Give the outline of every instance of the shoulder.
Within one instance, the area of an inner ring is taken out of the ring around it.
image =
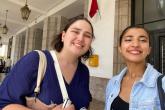
[[[111,93],[112,94],[114,92],[114,88],[115,90],[118,84],[119,86],[118,82],[119,83],[118,79],[119,75],[112,77],[109,81],[106,87],[105,96],[106,102],[106,104]]]
[[[125,74],[127,70],[126,66],[125,68],[121,70],[121,72],[117,75],[116,75],[111,78],[110,79],[108,83],[106,88],[106,92],[109,92],[113,90],[115,88],[113,87],[120,86],[121,81],[123,78],[123,77]]]
[[[78,66],[79,70],[89,72],[89,70],[87,66],[83,63],[80,61],[79,60]]]
[[[162,79],[162,86],[163,88],[165,93],[165,74],[164,77]]]
[[[34,62],[32,63],[40,61],[39,60],[39,55],[37,51],[32,51],[28,53],[19,60],[18,63],[22,63],[21,62],[25,63],[25,64],[30,62],[30,63]],[[43,50],[45,51],[41,51],[47,56],[45,57],[48,57],[50,53],[49,52],[48,50]]]
[[[39,56],[37,52],[36,51],[32,51],[28,53],[19,59],[13,67],[11,71],[10,72],[10,76],[16,75],[20,76],[21,75],[26,75],[24,74],[30,72],[31,74],[31,71],[36,70],[38,68]]]
[[[33,51],[26,54],[26,55],[20,58],[21,59],[17,61],[13,68],[13,70],[19,70],[28,68],[29,70],[30,66],[32,68],[36,65],[37,65],[38,60],[39,62],[39,57],[37,52]]]
[[[30,77],[32,73],[36,73],[36,72],[38,69],[39,60],[39,56],[37,52],[36,51],[32,51],[28,53],[22,57],[21,58],[18,62],[17,60],[17,63],[16,63],[11,71],[12,76],[13,75],[17,74],[18,75],[19,73],[19,76],[25,75],[25,77],[29,76]]]
[[[157,79],[160,74],[161,73],[157,71],[152,65],[148,63],[147,66],[147,67],[143,75],[143,76],[140,81],[141,82],[147,87],[156,87]]]
[[[89,79],[89,70],[87,66],[80,61],[79,61],[77,69],[77,71],[76,71],[78,76]]]
[[[116,85],[114,84],[120,82],[118,81],[119,77],[119,75],[115,75],[117,76],[113,76],[108,82],[107,86],[107,90],[111,89],[112,87],[112,86]]]
[[[123,78],[123,77],[125,74],[127,70],[126,66],[125,68],[122,69],[120,73],[116,75],[111,78],[110,79],[107,85],[107,87],[117,84],[119,84]]]
[[[148,63],[147,62],[145,73],[143,74],[147,74],[148,73],[149,75],[149,72],[151,76],[151,74],[155,74],[159,75],[160,73],[154,68],[152,64]]]
[[[38,53],[36,51],[32,51],[28,53],[19,60],[18,63],[23,62],[29,62],[34,61],[32,62],[37,61],[38,58],[39,60],[39,56]]]

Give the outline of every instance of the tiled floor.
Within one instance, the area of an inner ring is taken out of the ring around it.
[[[88,110],[104,110],[104,102],[96,100],[97,99],[92,99],[92,102],[90,104],[90,109]]]

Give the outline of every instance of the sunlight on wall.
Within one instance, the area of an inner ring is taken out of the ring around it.
[[[6,53],[6,45],[2,45],[0,48],[0,57],[4,57]]]

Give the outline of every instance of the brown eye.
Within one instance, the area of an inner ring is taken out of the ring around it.
[[[125,41],[131,41],[131,39],[125,39]]]
[[[147,40],[143,39],[139,40],[142,42],[147,42]]]
[[[78,31],[72,30],[74,31],[70,31],[76,34],[79,34],[79,31]]]
[[[147,39],[145,38],[140,38],[139,41],[142,42],[147,42]]]
[[[88,38],[92,38],[92,36],[87,34],[84,34],[84,36]]]
[[[125,42],[129,42],[133,40],[130,38],[125,38],[124,40]]]

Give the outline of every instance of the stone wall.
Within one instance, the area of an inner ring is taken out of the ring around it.
[[[64,17],[59,15],[53,15],[51,16],[48,18],[47,18],[44,20],[43,33],[42,49],[52,49],[52,48],[51,44],[55,36],[53,35],[56,35],[60,33],[60,32],[63,28],[67,22],[68,21],[67,18]]]
[[[13,59],[12,60],[14,65],[16,62],[17,62],[19,53],[19,49],[18,51],[19,47],[18,49],[19,45],[18,46],[19,42],[19,36],[18,35],[14,37],[15,41],[15,43],[14,47],[11,48],[15,48],[12,50],[14,50],[13,55]]]
[[[42,33],[43,35],[43,30],[38,28],[37,27],[34,31],[33,44],[33,50],[41,50],[42,46],[42,41],[43,37]]]
[[[109,80],[109,79],[94,77],[90,77],[90,91],[92,95],[93,98],[99,100],[99,101],[103,101],[104,103],[105,97],[105,91],[107,83]]]
[[[113,71],[114,75],[118,73],[123,67],[124,69],[125,64],[124,64],[121,56],[119,52],[118,51],[118,43],[121,32],[128,26],[130,25],[131,21],[131,0],[116,0],[115,11],[116,15],[115,13],[115,27],[114,42],[114,55],[113,59],[114,57],[113,68],[114,68]]]

